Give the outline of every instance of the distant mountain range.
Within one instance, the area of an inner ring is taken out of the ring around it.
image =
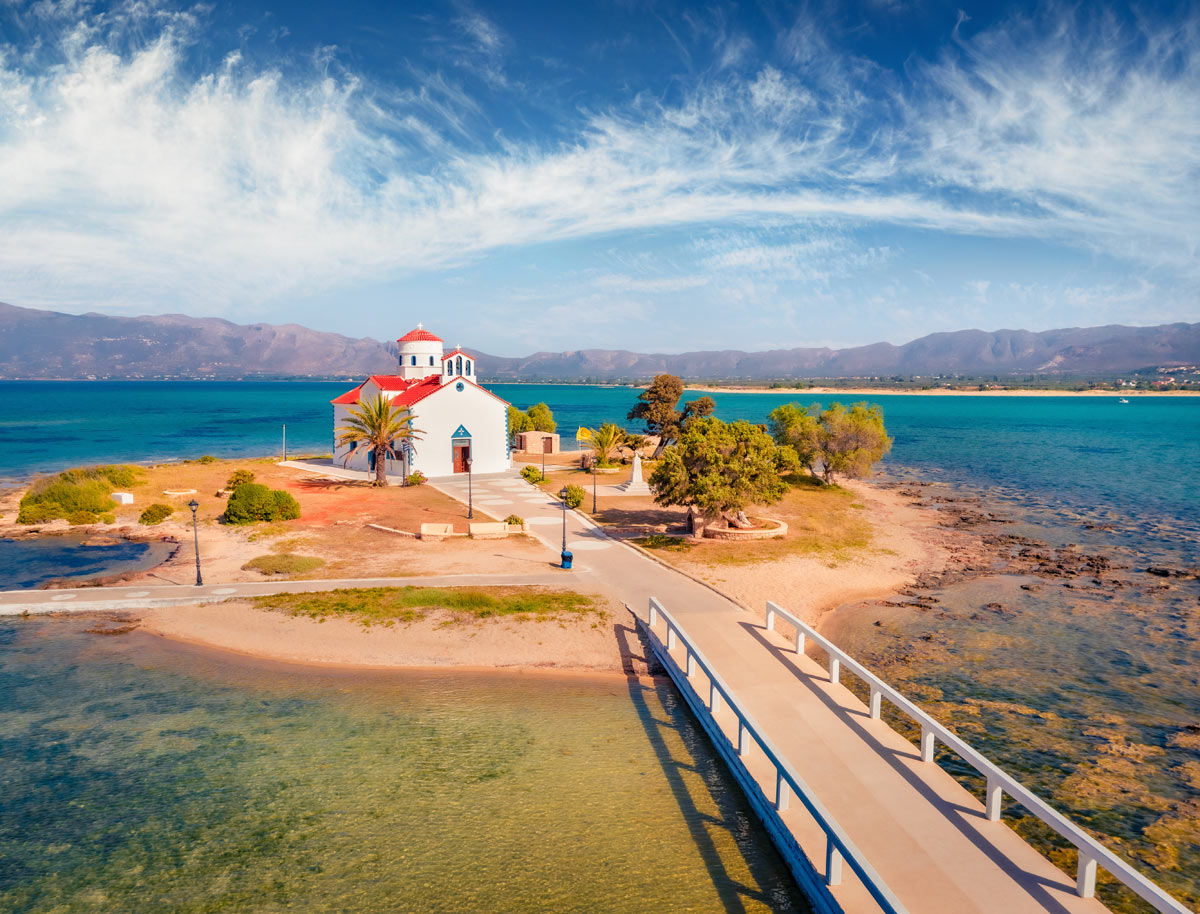
[[[497,357],[472,349],[480,360],[481,377],[495,381],[608,381],[645,379],[663,371],[693,380],[743,381],[800,378],[848,378],[945,375],[1086,374],[1103,375],[1156,367],[1200,364],[1200,323],[1178,323],[1149,327],[1106,326],[1033,332],[1020,330],[983,331],[971,330],[932,334],[899,346],[885,343],[842,349],[803,348],[750,352],[731,350],[662,354],[593,349],[553,353],[541,352],[522,358]],[[93,313],[73,315],[0,304],[0,379],[270,378],[359,378],[395,368],[396,344],[311,330],[298,325],[235,324],[226,320],[175,315],[116,317]]]

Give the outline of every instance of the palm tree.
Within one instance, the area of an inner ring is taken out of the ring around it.
[[[593,432],[591,438],[592,449],[596,457],[598,464],[606,464],[611,462],[610,458],[612,454],[623,442],[625,438],[625,431],[617,425],[612,423],[606,423]]]
[[[373,399],[361,402],[355,407],[349,409],[344,425],[335,429],[337,447],[362,444],[371,449],[374,459],[375,478],[373,482],[374,486],[387,486],[385,463],[387,459],[399,459],[406,444],[414,452],[413,442],[420,439],[422,432],[411,427],[413,417],[410,411],[401,407],[395,407],[380,394]],[[348,463],[353,454],[352,450],[342,462]]]

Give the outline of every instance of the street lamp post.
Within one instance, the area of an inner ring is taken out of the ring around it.
[[[593,515],[597,514],[597,488],[598,466],[598,461],[594,460],[592,469],[593,475]]]
[[[565,485],[558,494],[562,502],[563,521],[562,532],[561,567],[568,570],[572,568],[572,563],[573,555],[566,549],[566,538],[567,496],[567,489]]]
[[[473,492],[472,469],[473,460],[469,455],[465,461],[468,472],[469,494],[469,507],[468,520],[473,520]]]
[[[193,525],[196,563],[196,586],[203,586],[201,572],[198,542],[197,511],[199,504],[195,499],[191,499],[188,506],[191,510],[193,517]]]

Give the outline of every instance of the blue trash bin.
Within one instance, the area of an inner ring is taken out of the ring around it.
[[[561,568],[570,570],[572,567],[573,554],[569,551],[561,551]]]

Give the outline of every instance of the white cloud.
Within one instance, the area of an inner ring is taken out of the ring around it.
[[[897,225],[947,232],[1035,238],[1083,246],[1194,275],[1200,206],[1200,96],[1195,24],[1133,36],[1111,30],[1038,36],[1027,22],[964,40],[945,59],[913,68],[913,92],[874,91],[878,74],[869,63],[837,57],[809,23],[785,36],[795,72],[765,65],[753,77],[698,81],[684,101],[671,106],[642,97],[627,107],[588,114],[571,140],[553,145],[509,142],[491,131],[481,106],[439,73],[414,73],[420,85],[400,92],[366,85],[321,61],[306,78],[254,67],[234,54],[201,77],[188,76],[184,60],[193,31],[186,18],[159,19],[157,37],[131,51],[97,20],[85,20],[62,39],[54,66],[33,67],[11,48],[0,55],[0,296],[27,304],[96,303],[99,289],[113,305],[213,313],[403,273],[458,265],[500,248],[682,226],[725,226],[725,241],[696,247],[697,259],[710,274],[757,270],[762,287],[780,279],[821,283],[885,262],[893,252],[848,244],[845,233],[860,226]],[[494,57],[506,41],[494,24],[473,12],[458,20],[477,48]],[[675,277],[608,279],[625,294],[680,291]],[[742,230],[763,222],[797,229],[784,243]]]

